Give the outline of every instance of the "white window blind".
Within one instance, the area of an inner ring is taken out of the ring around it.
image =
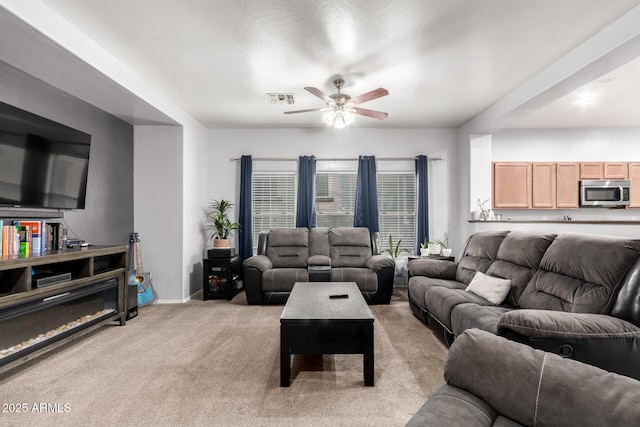
[[[353,225],[356,183],[357,174],[354,170],[353,172],[320,172],[316,173],[316,201],[317,227],[349,227]]]
[[[254,172],[252,178],[252,217],[253,239],[254,252],[257,247],[258,241],[258,235],[260,231],[266,231],[271,228],[280,227],[295,227],[295,207],[296,177],[295,172]]]
[[[408,255],[414,253],[415,239],[415,172],[378,172],[377,177],[379,218],[381,245],[383,249],[387,249],[389,234],[393,237],[394,247],[401,238],[401,247],[410,251]]]

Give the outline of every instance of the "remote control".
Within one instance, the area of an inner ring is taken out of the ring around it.
[[[338,294],[334,295],[330,295],[330,299],[341,299],[348,298],[348,294]]]

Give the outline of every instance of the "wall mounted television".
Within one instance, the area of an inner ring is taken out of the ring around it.
[[[0,206],[57,209],[85,209],[91,135],[39,116],[4,103],[0,103]]]

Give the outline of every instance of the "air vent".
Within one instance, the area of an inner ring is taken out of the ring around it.
[[[294,95],[290,93],[285,94],[279,93],[267,93],[266,96],[269,104],[285,104],[290,105],[295,103]]]

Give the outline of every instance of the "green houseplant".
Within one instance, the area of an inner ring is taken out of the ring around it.
[[[230,247],[230,238],[232,231],[240,228],[240,224],[237,222],[231,222],[228,211],[229,212],[233,205],[230,201],[223,199],[218,200],[213,200],[206,211],[206,229],[213,231],[212,239],[214,248],[226,248]]]
[[[394,285],[401,286],[406,286],[408,279],[408,275],[407,264],[408,260],[406,257],[400,258],[399,257],[402,252],[411,253],[408,249],[399,247],[401,246],[402,239],[397,240],[399,241],[394,246],[392,235],[389,235],[388,244],[389,242],[389,249],[382,251],[384,252],[388,252],[391,258],[395,262],[394,277]]]

